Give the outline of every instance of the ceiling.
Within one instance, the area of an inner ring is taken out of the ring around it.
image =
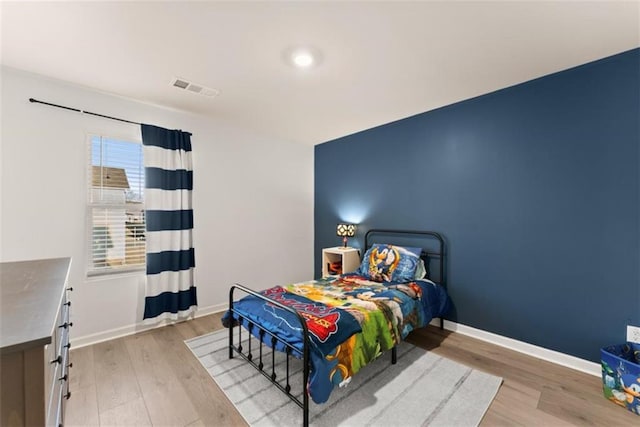
[[[222,119],[278,138],[306,144],[316,144],[463,100],[640,46],[640,2],[596,1],[581,2],[567,0],[554,2],[450,2],[329,2],[69,2],[2,2],[1,7],[2,64],[130,98]],[[298,45],[309,45],[322,52],[321,64],[311,69],[295,69],[284,60],[284,51]],[[173,77],[180,77],[221,91],[214,99],[196,95],[170,86]]]

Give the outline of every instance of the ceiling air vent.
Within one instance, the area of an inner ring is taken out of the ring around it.
[[[188,81],[184,79],[175,77],[172,81],[172,86],[184,90],[197,94],[210,97],[214,97],[218,95],[220,91],[216,89],[206,87],[203,85]]]

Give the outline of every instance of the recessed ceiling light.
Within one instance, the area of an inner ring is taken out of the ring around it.
[[[309,52],[304,51],[300,51],[293,54],[292,59],[295,65],[299,67],[304,68],[311,66],[314,62],[314,56]]]
[[[301,69],[310,68],[316,66],[320,63],[321,56],[319,51],[312,47],[293,47],[285,50],[284,54],[284,58],[287,63],[297,68],[303,68]]]

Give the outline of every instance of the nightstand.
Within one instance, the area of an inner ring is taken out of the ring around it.
[[[336,272],[330,268],[330,264],[340,263],[341,269],[340,268],[341,273],[347,273],[356,271],[360,264],[360,257],[359,252],[357,249],[349,247],[333,247],[331,248],[324,248],[322,251],[322,277],[337,276]]]

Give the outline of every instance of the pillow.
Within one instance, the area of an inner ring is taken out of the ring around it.
[[[408,282],[414,280],[415,273],[420,259],[421,248],[404,247],[385,244],[374,244],[364,255],[358,274],[374,281],[383,282]]]
[[[414,276],[414,280],[424,279],[423,278],[427,276],[427,271],[425,265],[424,259],[420,258],[419,259]]]

